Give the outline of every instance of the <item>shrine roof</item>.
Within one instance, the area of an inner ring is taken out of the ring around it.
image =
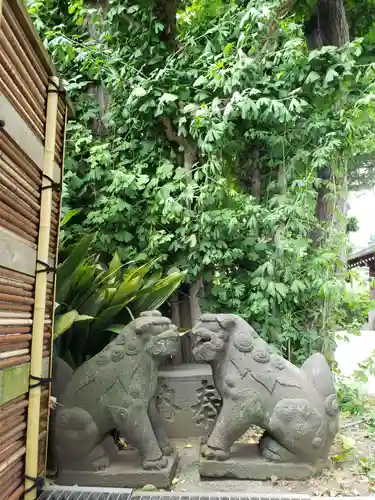
[[[356,267],[363,267],[367,266],[368,267],[372,266],[375,267],[375,243],[368,247],[357,252],[348,257],[348,268],[350,269]]]

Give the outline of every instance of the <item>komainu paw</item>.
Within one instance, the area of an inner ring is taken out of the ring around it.
[[[164,456],[159,459],[154,461],[151,461],[147,460],[142,463],[142,468],[146,470],[158,470],[166,468],[168,464],[168,459]]]
[[[225,461],[229,459],[230,455],[230,452],[219,449],[213,449],[206,444],[201,447],[201,455],[205,458],[209,460]]]
[[[176,451],[174,445],[171,443],[169,443],[164,446],[161,446],[161,450],[164,456],[170,456]]]

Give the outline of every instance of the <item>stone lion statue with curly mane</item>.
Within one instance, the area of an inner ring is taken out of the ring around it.
[[[193,330],[194,346],[193,352],[196,362],[207,362],[211,365],[215,385],[222,398],[222,406],[207,442],[202,445],[201,452],[206,459],[225,461],[229,459],[231,446],[253,425],[261,427],[265,431],[259,442],[260,453],[263,459],[276,462],[292,462],[314,464],[327,459],[330,448],[338,429],[339,410],[331,372],[323,355],[315,354],[308,358],[302,366],[298,368],[271,350],[270,346],[260,337],[248,323],[238,316],[229,314],[204,314]]]
[[[180,345],[178,330],[169,318],[164,317],[157,311],[149,311],[143,313],[124,328],[122,332],[98,354],[87,361],[74,372],[65,369],[67,381],[66,385],[59,397],[60,404],[56,416],[56,443],[59,468],[74,470],[99,470],[108,467],[117,454],[117,449],[110,431],[117,429],[123,437],[140,452],[143,470],[156,470],[165,468],[168,462],[166,457],[172,453],[173,449],[168,439],[156,406],[156,393],[158,368],[161,361],[177,353]]]

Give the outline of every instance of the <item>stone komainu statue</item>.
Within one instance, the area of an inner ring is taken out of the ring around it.
[[[339,410],[331,372],[323,355],[315,354],[308,358],[300,369],[278,355],[271,352],[270,348],[244,320],[235,315],[217,314],[204,314],[194,330],[194,346],[193,353],[196,361],[211,363],[215,385],[222,398],[222,406],[207,442],[201,449],[202,455],[208,459],[225,460],[229,458],[231,445],[245,433],[251,425],[259,426],[265,430],[259,444],[261,455],[266,459],[279,462],[301,462],[313,464],[326,460],[333,440],[338,430]]]
[[[172,448],[168,440],[156,407],[155,395],[157,384],[157,374],[160,361],[164,358],[178,353],[180,343],[177,329],[168,318],[162,317],[158,311],[144,313],[137,319],[131,322],[105,349],[82,365],[74,372],[58,402],[62,405],[57,411],[55,423],[55,432],[58,466],[65,469],[96,470],[107,467],[118,452],[112,436],[108,433],[115,429],[130,443],[140,451],[143,469],[160,469],[167,465],[166,455],[171,454]]]

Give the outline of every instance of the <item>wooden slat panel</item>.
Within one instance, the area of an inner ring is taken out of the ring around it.
[[[6,403],[10,401],[27,392],[29,383],[29,364],[19,366],[11,367],[7,369],[3,369],[0,373],[0,404]],[[0,434],[0,441],[2,436]]]
[[[22,239],[6,229],[0,227],[0,253],[1,257],[0,264],[4,267],[32,276],[36,275],[35,274],[36,250],[27,244]]]
[[[10,270],[18,271],[30,276],[35,276],[36,251],[33,247],[28,245],[24,240],[10,231],[1,227],[0,228],[0,265]],[[53,274],[49,272],[48,279],[51,283],[53,280]],[[54,261],[50,259],[49,264],[53,268]]]
[[[7,163],[11,162],[16,167],[18,172],[21,172],[27,182],[31,184],[35,189],[40,190],[41,184],[41,174],[40,169],[26,154],[19,145],[18,146],[4,130],[0,137],[1,151],[1,156]]]
[[[6,471],[0,478],[1,483],[2,482],[4,482],[9,478],[10,478],[23,470],[23,466],[22,462],[16,462],[13,466]]]
[[[24,456],[26,452],[26,447],[22,445],[24,444],[22,440],[21,439],[17,448],[10,456],[10,457],[4,460],[5,457],[2,456],[0,459],[0,475],[6,471],[7,471],[9,467],[18,462],[18,460]]]
[[[0,64],[5,70],[7,74],[14,84],[15,88],[21,92],[25,99],[32,114],[38,118],[42,127],[42,131],[44,131],[45,117],[45,103],[43,100],[39,100],[31,90],[35,86],[30,87],[24,80],[22,75],[18,71],[14,63],[4,49],[4,45],[1,45],[0,58]],[[5,45],[7,44],[4,39]]]
[[[28,89],[42,108],[45,108],[46,104],[46,98],[47,94],[46,89],[43,83],[37,79],[37,81],[33,80],[31,75],[35,71],[30,61],[26,59],[21,60],[18,56],[14,46],[11,43],[3,31],[0,35],[0,45],[3,51],[11,61],[16,69],[18,74],[23,80],[27,86]]]
[[[40,316],[42,332],[33,328],[34,315],[35,277],[38,237],[40,226],[40,206],[42,182],[45,189],[47,182],[42,176],[47,156],[44,151],[47,95],[47,86],[55,72],[46,52],[27,15],[22,0],[0,0],[4,2],[4,15],[0,33],[0,119],[5,123],[0,132],[0,500],[17,500],[24,496],[24,483],[27,424],[37,440],[33,421],[27,422],[31,344],[35,333],[44,363],[42,376],[49,377],[51,355],[55,283],[53,274],[48,273],[44,326]],[[66,97],[60,93],[58,98],[55,148],[49,143],[48,151],[54,150],[54,163],[52,173],[49,165],[48,174],[55,183],[61,183],[64,145]],[[31,475],[44,472],[48,429],[49,405],[49,390],[43,387],[40,403],[38,466]],[[61,197],[55,185],[52,198],[50,239],[48,245],[48,263],[52,268],[56,263]],[[31,407],[35,406],[37,388],[31,398]],[[31,446],[27,451],[28,471],[30,456]]]
[[[42,45],[40,39],[35,34],[35,32],[32,28],[32,24],[25,12],[24,8],[18,0],[4,0],[3,12],[4,14],[4,19],[9,25],[15,40],[17,41],[23,52],[18,55],[22,59],[26,59],[32,62],[35,72],[46,88],[48,82],[48,77],[50,74],[50,68],[43,67],[44,60],[40,57],[39,44]],[[49,58],[44,48],[44,54],[46,55],[46,59]]]
[[[14,367],[9,367],[0,371],[0,443],[1,441],[2,426],[7,419],[12,419],[18,415],[23,415],[24,411],[27,406],[27,400],[21,399],[20,401],[19,397],[27,393],[29,385],[29,376],[30,366],[28,362],[23,365],[19,365]],[[49,377],[49,361],[47,355],[43,362],[43,377]],[[45,349],[45,353],[49,352],[49,337],[46,337]]]
[[[5,123],[4,129],[14,141],[16,143],[21,146],[24,151],[34,163],[36,165],[41,169],[43,165],[43,161],[44,151],[42,142],[38,139],[30,128],[25,122],[14,106],[9,101],[3,94],[0,98],[0,117]]]
[[[4,487],[4,492],[0,498],[0,500],[16,500],[21,499],[24,491],[23,478],[21,473],[20,473],[10,481],[10,484],[7,489],[5,488]],[[14,488],[17,486],[16,490]]]
[[[14,399],[8,403],[0,406],[0,494],[3,499],[7,498],[18,488],[23,484],[24,462],[26,435],[27,411],[28,401],[26,395]],[[28,372],[26,381],[28,383]]]
[[[6,96],[7,99],[24,119],[28,125],[38,137],[42,140],[44,139],[44,124],[40,120],[40,119],[35,113],[32,108],[23,95],[21,90],[18,89],[16,85],[11,79],[6,69],[3,65],[0,65],[0,89],[2,94]]]
[[[43,168],[44,148],[41,140],[37,137],[33,131],[25,122],[23,118],[13,104],[9,101],[5,95],[0,95],[0,119],[5,122],[4,131],[15,145],[16,143],[20,149],[18,156],[27,155],[28,160],[33,168],[37,167],[41,172]],[[57,163],[54,166],[53,181],[59,183],[61,180],[61,169]],[[11,143],[8,138],[8,151],[9,151]],[[25,156],[24,158],[23,165],[25,164]]]

